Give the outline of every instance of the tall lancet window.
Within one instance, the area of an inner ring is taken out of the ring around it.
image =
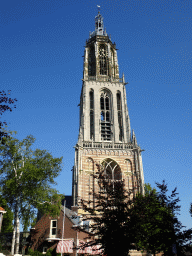
[[[115,77],[115,64],[114,55],[114,51],[111,47],[111,65],[112,73],[112,77]]]
[[[122,141],[123,139],[123,129],[122,114],[122,107],[121,98],[121,94],[119,91],[117,94],[117,109],[118,117],[119,133],[119,140]]]
[[[100,98],[100,102],[101,120],[100,119],[101,127],[101,136],[102,140],[111,140],[111,106],[111,96],[109,92],[105,91],[104,90],[101,94]]]
[[[108,56],[106,46],[103,44],[102,43],[99,47],[99,74],[102,75],[108,75],[108,61],[107,54]]]
[[[96,68],[95,55],[95,49],[93,44],[92,47],[91,45],[89,49],[88,62],[88,75],[91,76],[95,76],[96,72]]]
[[[94,92],[92,89],[89,94],[90,100],[90,139],[93,139],[94,137]]]

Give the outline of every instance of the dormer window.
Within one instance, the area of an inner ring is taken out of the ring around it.
[[[57,230],[57,220],[51,220],[50,233],[50,237],[52,238],[56,238]]]

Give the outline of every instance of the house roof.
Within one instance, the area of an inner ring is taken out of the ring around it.
[[[66,207],[65,208],[65,215],[69,218],[72,223],[73,223],[74,227],[77,226],[79,230],[83,231],[84,232],[89,234],[90,233],[89,230],[89,221],[83,221],[83,224],[88,226],[83,228],[83,226],[81,226],[82,222],[81,217],[83,216],[79,216],[76,212],[71,210]],[[62,212],[64,212],[64,210],[62,207]]]
[[[6,213],[5,209],[1,207],[0,208],[0,212],[5,213]]]
[[[76,212],[73,211],[66,207],[65,208],[65,214],[71,221],[74,225],[78,225],[80,220],[79,217]],[[63,213],[64,211],[64,209],[62,208]]]

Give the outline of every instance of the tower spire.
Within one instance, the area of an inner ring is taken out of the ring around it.
[[[102,35],[107,36],[106,30],[104,28],[103,18],[101,14],[100,13],[100,7],[101,6],[97,5],[98,11],[98,13],[96,17],[95,18],[95,30],[92,34],[91,32],[91,37],[95,36],[96,35]]]
[[[96,35],[103,36],[107,36],[106,29],[107,28],[104,28],[103,18],[101,14],[100,13],[100,8],[102,8],[98,5],[97,4],[98,12],[98,13],[96,17],[95,18],[95,32],[94,30],[91,34],[91,31],[89,37],[91,38],[95,36]]]

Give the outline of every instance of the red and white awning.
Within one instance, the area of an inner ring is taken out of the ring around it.
[[[83,249],[78,249],[78,254],[91,254],[92,252],[92,248],[90,247],[86,247]],[[84,245],[86,243],[84,241],[80,240],[79,241],[78,247],[80,247]]]
[[[70,240],[66,240],[60,241],[59,242],[57,246],[56,252],[59,253],[73,253],[73,241],[71,238]],[[101,250],[99,245],[96,245],[92,246],[86,247],[83,249],[78,249],[78,254],[83,254],[96,255],[100,255],[102,254],[102,250]],[[84,241],[80,240],[79,241],[78,247],[80,247],[84,245],[85,243]]]
[[[59,253],[73,253],[73,240],[62,240],[64,241],[59,241],[59,242],[57,246],[56,252]]]
[[[101,255],[102,253],[102,248],[101,250],[99,245],[95,245],[91,247],[92,251],[91,255]]]
[[[101,250],[99,245],[95,245],[93,246],[86,247],[83,249],[79,249],[78,252],[80,254],[85,254],[96,255],[100,255],[102,254],[102,250]],[[85,243],[84,241],[80,240],[79,239],[79,244],[78,246],[80,247],[84,245]]]

